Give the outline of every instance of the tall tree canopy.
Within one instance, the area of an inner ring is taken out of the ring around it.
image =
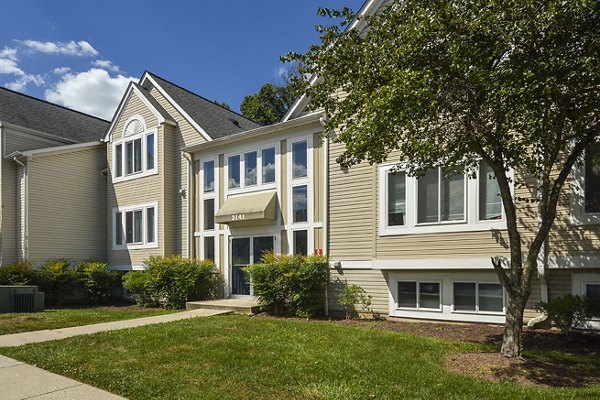
[[[537,258],[554,222],[560,194],[573,167],[588,147],[600,140],[600,2],[596,0],[403,0],[394,2],[376,15],[363,18],[368,30],[343,30],[356,16],[350,11],[320,10],[323,15],[345,18],[341,25],[321,29],[322,44],[313,46],[306,54],[289,54],[287,59],[299,61],[300,76],[319,76],[318,83],[312,86],[298,77],[294,83],[303,85],[314,109],[324,109],[328,117],[326,129],[340,132],[336,140],[345,144],[347,151],[337,160],[348,167],[365,160],[371,163],[384,162],[392,150],[400,150],[410,174],[419,175],[432,168],[441,165],[453,172],[475,174],[478,163],[487,163],[496,175],[504,205],[510,249],[510,267],[505,269],[497,259],[492,261],[500,281],[509,295],[502,352],[506,356],[520,355],[523,312],[531,291],[531,280],[537,268]],[[539,225],[533,228],[533,239],[526,239],[518,222],[520,209],[510,187],[524,183],[511,181],[511,169],[536,181],[536,200],[539,211]]]
[[[260,88],[259,92],[253,95],[245,96],[240,106],[241,113],[246,117],[255,121],[263,125],[269,125],[280,121],[294,101],[294,95],[288,85],[286,84],[280,86],[272,83],[266,83]]]

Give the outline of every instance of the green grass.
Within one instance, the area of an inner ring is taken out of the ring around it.
[[[146,309],[138,307],[130,307],[108,306],[104,307],[67,308],[61,309],[48,309],[42,312],[34,313],[12,313],[0,314],[0,335],[48,329],[55,329],[128,319],[157,315],[169,312],[157,309]]]
[[[262,318],[233,315],[216,316],[77,337],[52,342],[0,349],[0,353],[102,388],[130,399],[354,399],[549,399],[600,398],[600,386],[584,389],[566,389],[530,388],[510,383],[496,384],[447,372],[443,366],[443,357],[452,352],[472,351],[484,348],[477,345],[451,342],[376,329],[352,327],[334,323]]]

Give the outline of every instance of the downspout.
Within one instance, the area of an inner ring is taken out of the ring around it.
[[[327,134],[323,139],[324,153],[324,197],[323,208],[324,206],[323,215],[323,254],[329,258],[328,250],[329,238],[328,226],[329,216],[329,155],[329,138]],[[328,264],[327,275],[327,283],[325,293],[325,316],[329,317],[329,293],[330,269]],[[322,127],[325,123],[324,118],[322,116],[320,120]]]
[[[24,193],[23,216],[23,238],[22,259],[25,260],[28,258],[28,216],[29,212],[28,201],[28,171],[27,164],[23,163],[18,159],[19,155],[13,156],[13,161],[19,165],[23,168],[23,189]]]
[[[193,215],[192,204],[192,189],[194,192],[192,175],[193,171],[193,160],[189,152],[182,151],[182,156],[186,159],[187,163],[186,202],[187,200],[186,215],[187,245],[186,257],[190,258],[194,258],[195,256],[194,252],[192,251],[193,247],[193,230],[191,224],[192,219]]]
[[[4,265],[3,264],[3,227],[4,206],[3,197],[3,170],[4,146],[4,126],[0,120],[0,266]]]

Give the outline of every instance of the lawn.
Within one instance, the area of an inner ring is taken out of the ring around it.
[[[6,313],[0,314],[0,335],[48,329],[55,329],[128,319],[144,317],[166,313],[168,311],[157,309],[147,309],[134,306],[106,306],[102,307],[85,307],[54,309],[48,309],[42,312],[32,313]]]
[[[554,388],[528,387],[511,383],[493,383],[448,372],[443,365],[446,356],[469,351],[490,350],[490,345],[462,343],[367,327],[359,327],[336,323],[228,315],[223,315],[77,337],[53,342],[0,349],[0,353],[85,382],[131,399],[341,399],[497,399],[512,398],[525,399],[600,398],[600,386],[585,388]]]

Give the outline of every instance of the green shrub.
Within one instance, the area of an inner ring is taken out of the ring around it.
[[[34,274],[33,263],[27,260],[23,260],[4,266],[0,267],[0,285],[23,285],[34,284]]]
[[[68,260],[66,259],[50,259],[43,265],[34,271],[34,276],[33,283],[37,285],[40,291],[45,292],[45,301],[50,304],[62,304],[66,296],[72,294],[77,284],[77,277]]]
[[[572,341],[573,337],[573,333],[576,328],[587,328],[590,320],[596,313],[597,311],[591,301],[584,296],[565,295],[545,302],[541,302],[535,307],[540,311],[546,313],[550,319],[554,321],[555,323],[567,337],[568,341]]]
[[[186,301],[205,299],[214,297],[218,288],[218,275],[213,261],[209,260],[199,261],[176,256],[168,257],[152,256],[145,263],[146,268],[144,272],[138,271],[128,272],[123,279],[124,285],[134,296],[140,305],[152,305],[159,304],[164,307],[173,309],[184,308]]]
[[[277,315],[299,316],[306,317],[312,316],[322,311],[325,299],[324,295],[327,284],[328,274],[328,259],[320,256],[277,256],[270,253],[264,255],[260,263],[246,267],[245,271],[252,282],[254,293],[258,298],[262,308],[273,312]]]
[[[95,261],[89,261],[81,264],[76,267],[76,274],[87,295],[92,302],[104,302],[115,297],[115,291],[119,288],[121,280],[121,272],[109,270],[106,263]]]
[[[339,303],[344,307],[346,315],[346,319],[350,319],[352,310],[353,311],[361,313],[371,313],[370,307],[372,300],[372,296],[367,294],[367,292],[360,286],[355,284],[349,285],[345,284],[339,295]]]

